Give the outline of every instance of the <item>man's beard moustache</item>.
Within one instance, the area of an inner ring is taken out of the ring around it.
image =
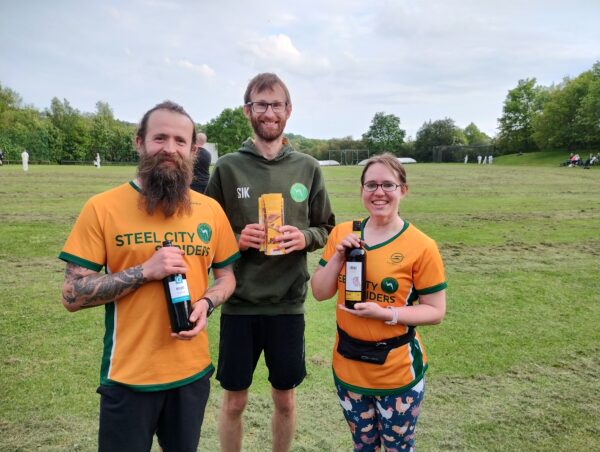
[[[193,175],[193,159],[182,158],[178,153],[167,155],[160,153],[149,156],[144,149],[140,154],[138,169],[138,174],[141,184],[141,195],[140,202],[150,216],[159,208],[167,218],[177,213],[180,215],[191,214],[190,185]],[[175,166],[166,166],[161,163],[168,159],[173,162]]]
[[[256,136],[267,142],[275,141],[280,138],[283,133],[285,127],[285,123],[280,120],[280,127],[278,131],[271,130],[265,131],[261,128],[261,124],[258,118],[252,116],[251,121],[252,127]]]

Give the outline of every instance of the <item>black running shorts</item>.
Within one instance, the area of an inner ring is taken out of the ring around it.
[[[254,371],[261,354],[264,350],[266,365],[269,371],[269,381],[274,389],[281,390],[288,390],[296,387],[302,382],[306,375],[304,333],[304,314],[290,315],[232,315],[222,314],[220,321],[220,339],[217,378],[224,389],[231,391],[237,391],[247,389],[251,384]]]

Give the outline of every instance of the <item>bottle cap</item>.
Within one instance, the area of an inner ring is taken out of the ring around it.
[[[361,233],[362,220],[354,220],[352,224],[352,230],[355,235],[360,239]]]

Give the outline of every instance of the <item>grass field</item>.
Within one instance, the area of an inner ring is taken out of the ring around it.
[[[446,264],[448,284],[448,313],[442,325],[420,328],[429,357],[428,387],[416,439],[420,450],[576,450],[600,450],[600,173],[600,169],[564,168],[514,156],[523,165],[510,165],[507,156],[495,160],[499,165],[426,164],[408,165],[409,195],[401,205],[401,215],[437,240]],[[59,302],[64,266],[56,257],[84,201],[93,194],[133,178],[133,167],[30,166],[28,175],[15,165],[0,167],[0,362],[0,451],[95,451],[98,408],[97,386],[102,345],[103,309],[92,309],[69,315]],[[317,303],[310,296],[307,302],[306,350],[308,377],[298,390],[299,420],[293,451],[328,451],[351,450],[351,441],[332,386],[330,358],[335,325],[333,301]],[[262,364],[257,371],[245,420],[244,451],[270,449],[270,393]],[[338,222],[364,215],[358,196],[359,167],[331,167],[324,170]],[[199,449],[218,450],[216,419],[221,393],[218,384],[213,384]],[[211,318],[209,329],[215,362],[219,321]],[[312,253],[309,265],[315,266],[321,254]]]

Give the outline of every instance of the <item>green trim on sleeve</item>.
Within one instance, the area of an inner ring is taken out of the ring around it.
[[[327,261],[322,258],[321,258],[319,262],[319,266],[320,265],[324,267],[326,266],[328,261]]]
[[[100,380],[100,384],[108,385],[111,384],[108,377],[110,370],[113,349],[114,347],[115,318],[116,302],[112,302],[104,305],[105,317],[104,316],[105,331],[103,339],[103,353],[101,363]]]
[[[238,251],[230,257],[224,261],[216,263],[214,261],[211,266],[213,268],[221,268],[225,267],[229,265],[240,258],[241,258],[241,253]]]
[[[437,285],[430,287],[418,290],[417,291],[418,295],[423,295],[430,294],[438,292],[447,288],[447,282],[444,282]]]
[[[62,251],[59,255],[58,258],[66,262],[74,264],[94,271],[98,272],[102,270],[103,266],[102,264],[98,264]]]

